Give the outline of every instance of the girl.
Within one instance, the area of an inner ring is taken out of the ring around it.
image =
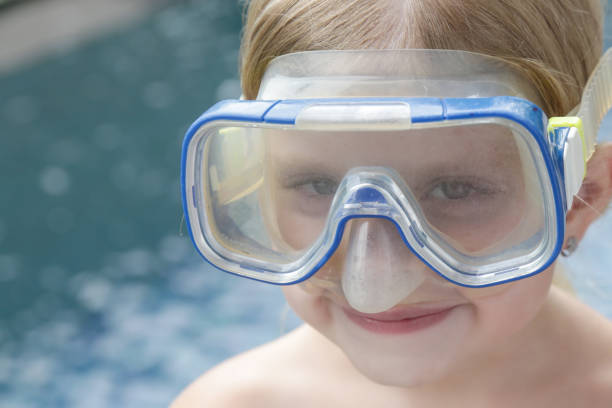
[[[306,324],[271,343],[224,362],[197,380],[174,402],[176,407],[308,406],[464,407],[609,407],[612,400],[612,323],[552,283],[556,256],[573,252],[591,223],[608,207],[612,196],[612,144],[594,145],[599,122],[612,103],[610,54],[596,68],[602,49],[602,10],[598,0],[468,0],[464,1],[254,0],[249,4],[242,46],[242,84],[245,101],[229,101],[213,107],[194,124],[185,141],[183,171],[184,204],[192,237],[199,251],[217,267],[233,273],[283,286],[288,303]]]

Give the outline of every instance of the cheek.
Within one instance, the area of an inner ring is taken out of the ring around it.
[[[294,194],[281,188],[272,181],[267,187],[267,194],[261,207],[272,209],[266,215],[268,224],[272,231],[277,231],[278,236],[273,238],[296,250],[302,250],[307,248],[313,244],[324,228],[327,212],[311,214],[301,209],[304,203],[296,201]]]
[[[301,283],[296,285],[286,286],[282,288],[285,297],[288,303],[295,313],[306,323],[323,333],[328,332],[332,321],[330,313],[329,302],[322,294],[322,292],[313,286],[309,286],[305,283]]]
[[[463,288],[459,289],[464,297],[468,298],[474,309],[475,313],[476,325],[483,336],[490,342],[491,338],[504,339],[526,327],[535,317],[540,310],[548,295],[553,275],[553,267],[550,268],[534,276],[510,283],[486,288]]]
[[[325,223],[325,217],[309,217],[295,211],[295,207],[281,203],[277,207],[276,219],[279,231],[281,235],[281,239],[287,244],[293,248],[298,250],[308,248],[317,239],[324,227]]]

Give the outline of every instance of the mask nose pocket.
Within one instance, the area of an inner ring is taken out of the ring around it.
[[[391,308],[409,295],[423,283],[425,276],[422,266],[417,264],[417,259],[403,241],[398,230],[392,222],[385,219],[368,217],[351,220],[347,226],[350,227],[343,238],[347,240],[341,280],[343,293],[348,302],[355,310],[365,313],[378,313]]]

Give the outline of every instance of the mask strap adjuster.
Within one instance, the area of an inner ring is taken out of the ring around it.
[[[587,151],[586,143],[582,124],[582,120],[578,117],[554,117],[549,119],[548,129],[549,135],[563,130],[567,131],[567,136],[562,143],[563,163],[565,195],[567,209],[571,208],[573,198],[578,192],[586,173]]]

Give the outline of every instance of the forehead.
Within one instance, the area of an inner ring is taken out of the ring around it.
[[[519,147],[515,136],[510,129],[496,124],[480,124],[478,125],[454,126],[396,131],[371,131],[349,132],[345,131],[325,132],[290,130],[267,130],[263,139],[274,162],[285,167],[313,166],[345,168],[347,166],[388,166],[398,169],[410,169],[415,170],[432,166],[441,166],[450,167],[459,164],[463,167],[470,165],[487,163],[507,167],[513,167],[520,164]]]
[[[403,50],[308,51],[284,55],[276,58],[270,63],[262,80],[257,99],[266,100],[347,97],[464,97],[518,96],[538,104],[537,94],[528,80],[521,76],[511,65],[500,59],[467,51],[409,49]]]

